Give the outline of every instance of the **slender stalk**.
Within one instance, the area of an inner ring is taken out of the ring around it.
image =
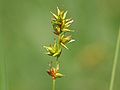
[[[119,27],[119,31],[117,40],[115,52],[113,64],[111,75],[111,79],[110,83],[109,90],[113,90],[114,82],[116,69],[118,57],[119,50],[120,40],[120,29]]]
[[[52,84],[52,90],[55,90],[55,81],[57,80],[53,79],[53,84],[52,82],[53,86]]]
[[[0,67],[1,71],[0,69],[1,73],[1,77],[2,76],[1,81],[0,84],[1,82],[0,89],[3,90],[7,90],[7,77],[6,73],[7,75],[6,68],[6,61],[4,57],[1,61],[1,66]]]

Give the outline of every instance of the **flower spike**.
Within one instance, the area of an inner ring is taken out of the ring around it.
[[[50,47],[44,46],[43,46],[47,51],[47,53],[46,54],[50,56],[57,57],[59,57],[61,54],[62,50],[55,42],[54,45],[50,45]]]
[[[73,20],[71,19],[66,19],[67,11],[60,11],[60,10],[57,6],[57,13],[58,15],[55,14],[51,12],[53,16],[53,18],[51,22],[53,26],[54,32],[54,34],[59,35],[63,32],[70,32],[69,27],[73,22]]]
[[[51,21],[52,26],[54,31],[53,32],[55,35],[54,40],[54,44],[52,44],[49,46],[42,46],[46,49],[47,53],[46,54],[48,55],[56,58],[53,62],[52,60],[50,64],[49,62],[49,65],[50,69],[46,72],[53,78],[51,79],[56,80],[56,78],[60,78],[64,76],[64,75],[59,72],[60,66],[59,67],[59,62],[58,58],[59,58],[62,52],[62,48],[68,49],[69,48],[65,45],[72,42],[76,40],[72,39],[72,36],[71,35],[67,35],[66,33],[71,32],[73,32],[73,30],[69,29],[72,23],[73,23],[73,19],[69,18],[67,18],[67,15],[68,11],[66,11],[60,10],[57,6],[57,13],[54,14],[54,13],[50,11],[53,16],[52,20]]]

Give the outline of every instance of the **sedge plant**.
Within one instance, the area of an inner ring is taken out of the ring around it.
[[[57,6],[57,14],[55,14],[52,12],[50,13],[54,16],[53,17],[51,21],[52,27],[53,27],[54,39],[54,43],[52,44],[49,45],[51,46],[44,46],[44,47],[47,51],[47,53],[46,54],[55,58],[56,58],[55,60],[50,62],[49,65],[50,69],[47,71],[48,75],[50,75],[52,78],[53,83],[52,88],[52,90],[55,90],[55,83],[57,78],[60,78],[64,76],[61,72],[60,74],[59,68],[60,70],[60,65],[59,67],[60,63],[59,60],[58,60],[61,55],[62,51],[63,48],[67,49],[69,48],[65,45],[72,42],[76,40],[72,39],[72,37],[70,33],[71,32],[74,30],[69,29],[72,23],[73,23],[73,19],[69,18],[66,18],[67,12],[67,11],[60,10]]]

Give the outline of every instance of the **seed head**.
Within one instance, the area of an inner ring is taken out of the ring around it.
[[[71,19],[66,19],[67,11],[60,11],[58,7],[57,8],[57,15],[51,12],[53,16],[51,23],[52,23],[54,31],[55,34],[58,35],[62,33],[63,32],[69,32],[72,30],[69,30],[69,26],[73,23],[73,20]]]
[[[64,44],[66,44],[74,41],[76,41],[71,38],[71,34],[70,36],[66,36],[62,35],[60,38],[60,43],[64,48],[68,49],[66,45]]]
[[[61,54],[62,50],[59,46],[59,44],[58,46],[56,42],[55,41],[54,45],[50,45],[50,47],[44,46],[43,46],[47,51],[47,53],[46,54],[50,56],[57,57],[58,58]]]
[[[63,74],[59,73],[59,65],[58,63],[56,68],[53,67],[49,68],[51,69],[46,72],[51,76],[52,76],[52,79],[60,78],[63,77]]]

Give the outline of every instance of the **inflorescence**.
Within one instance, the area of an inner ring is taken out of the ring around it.
[[[62,52],[62,47],[66,49],[67,49],[69,48],[65,45],[72,42],[76,40],[72,39],[72,36],[70,35],[66,35],[67,32],[71,32],[74,31],[69,29],[69,28],[73,22],[74,21],[70,18],[68,19],[67,17],[66,19],[67,11],[60,11],[60,10],[57,6],[57,15],[51,12],[53,16],[52,20],[51,21],[54,31],[53,33],[55,34],[54,44],[50,45],[49,47],[45,46],[44,47],[47,51],[47,53],[46,54],[50,56],[58,58],[54,61],[56,62],[56,66],[55,68],[52,61],[49,65],[50,67],[50,68],[47,72],[51,77],[52,75],[52,79],[60,78],[63,77],[63,74],[59,73],[59,64],[58,59],[60,56]]]

